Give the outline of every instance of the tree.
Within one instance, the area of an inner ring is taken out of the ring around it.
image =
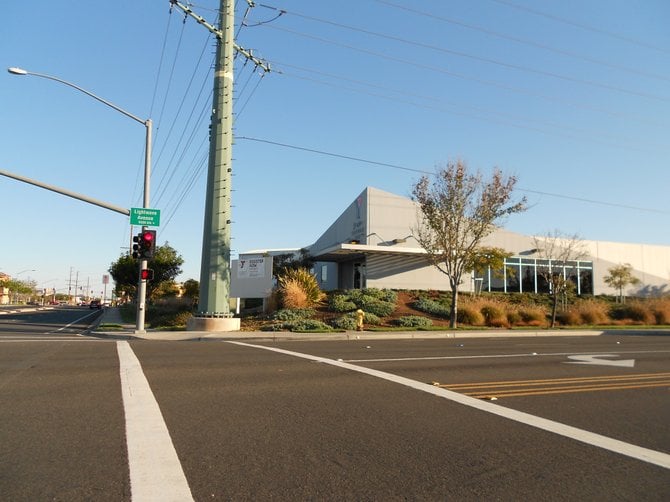
[[[179,294],[180,290],[177,284],[174,280],[168,280],[162,282],[155,287],[152,291],[150,298],[152,300],[172,298],[176,298]]]
[[[618,289],[619,295],[617,301],[621,303],[625,303],[624,288],[629,285],[638,285],[641,281],[632,274],[632,265],[627,263],[625,264],[621,264],[608,269],[609,275],[604,278],[604,282],[611,287]]]
[[[574,262],[585,257],[586,253],[582,239],[576,234],[572,235],[566,235],[556,230],[542,236],[533,238],[536,255],[538,259],[547,261],[546,265],[538,266],[537,272],[538,276],[545,280],[549,287],[549,294],[552,300],[551,328],[555,326],[559,300],[570,291],[574,283],[568,275],[567,270],[570,266],[570,262]]]
[[[505,274],[510,275],[515,274],[514,270],[508,267],[505,271],[505,259],[511,257],[512,253],[508,252],[501,248],[495,247],[480,247],[472,260],[472,269],[476,276],[483,276],[489,269],[493,276],[502,278]],[[481,293],[481,286],[479,289],[475,285],[475,294]]]
[[[148,267],[154,271],[154,279],[147,282],[147,298],[152,298],[153,293],[160,287],[162,283],[173,281],[181,272],[181,266],[183,263],[183,258],[167,243],[162,246],[157,246],[153,258],[148,261]],[[139,269],[137,260],[133,259],[129,254],[121,255],[118,260],[110,265],[109,271],[116,284],[116,294],[120,297],[126,296],[131,299],[134,299],[137,293],[137,286],[139,278]]]
[[[14,279],[4,279],[2,283],[3,287],[7,288],[10,295],[10,299],[14,303],[18,303],[23,300],[24,301],[27,296],[35,293],[35,289],[36,285],[35,281],[25,281]]]
[[[273,276],[277,277],[283,275],[287,270],[304,268],[309,269],[313,263],[313,261],[307,249],[304,248],[299,250],[299,254],[297,256],[293,253],[284,253],[273,256]]]
[[[455,328],[458,310],[458,289],[464,274],[474,269],[483,256],[481,242],[488,235],[509,215],[525,211],[526,207],[525,197],[517,202],[511,200],[517,180],[514,176],[505,177],[496,167],[489,180],[485,180],[480,172],[470,174],[464,162],[459,161],[438,169],[433,180],[424,175],[413,187],[412,198],[419,206],[418,225],[412,231],[413,235],[426,252],[429,262],[448,277],[452,294],[450,317],[450,327]]]
[[[182,284],[183,290],[183,296],[190,298],[196,303],[199,298],[199,281],[192,279],[188,279]]]

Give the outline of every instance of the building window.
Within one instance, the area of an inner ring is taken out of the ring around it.
[[[481,291],[513,293],[517,292],[532,293],[550,293],[550,285],[545,277],[554,274],[559,274],[574,284],[577,295],[593,295],[593,263],[589,261],[578,261],[560,262],[547,260],[513,257],[505,258],[503,270],[496,271],[489,269],[473,275],[473,281],[481,283]]]

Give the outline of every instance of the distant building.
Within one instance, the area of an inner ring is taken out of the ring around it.
[[[418,207],[410,199],[370,187],[363,191],[308,249],[315,262],[314,272],[323,290],[375,287],[380,288],[430,290],[449,290],[447,276],[428,263],[425,252],[411,235],[413,227],[417,227]],[[670,246],[635,244],[583,240],[588,256],[583,260],[560,265],[561,272],[573,281],[580,295],[619,293],[606,285],[604,279],[611,267],[626,263],[632,266],[634,275],[641,281],[639,285],[630,288],[627,294],[643,296],[656,296],[670,291]],[[499,277],[487,271],[477,276],[471,274],[464,278],[461,291],[545,292],[548,287],[538,275],[537,270],[550,264],[535,257],[533,237],[498,229],[485,240],[484,245],[503,248],[514,255],[506,261],[506,268],[515,272]]]
[[[10,293],[9,288],[5,286],[5,283],[11,279],[11,277],[4,273],[0,272],[0,305],[4,305],[9,304],[10,299],[9,295]]]

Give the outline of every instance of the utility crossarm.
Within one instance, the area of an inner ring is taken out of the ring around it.
[[[170,4],[177,7],[183,11],[186,15],[191,17],[206,28],[220,40],[223,40],[223,33],[215,26],[205,20],[204,18],[193,12],[193,10],[187,6],[182,4],[177,0],[170,0]],[[236,51],[252,62],[266,72],[270,72],[271,70],[270,64],[260,59],[253,55],[252,50],[245,49],[233,41],[233,46]],[[253,8],[253,2],[249,3]]]

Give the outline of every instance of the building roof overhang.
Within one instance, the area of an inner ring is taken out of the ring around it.
[[[332,262],[338,262],[356,260],[370,255],[387,256],[396,256],[417,257],[426,255],[426,251],[422,248],[407,247],[387,245],[372,245],[349,243],[339,243],[316,252],[311,250],[311,258],[317,261]]]

